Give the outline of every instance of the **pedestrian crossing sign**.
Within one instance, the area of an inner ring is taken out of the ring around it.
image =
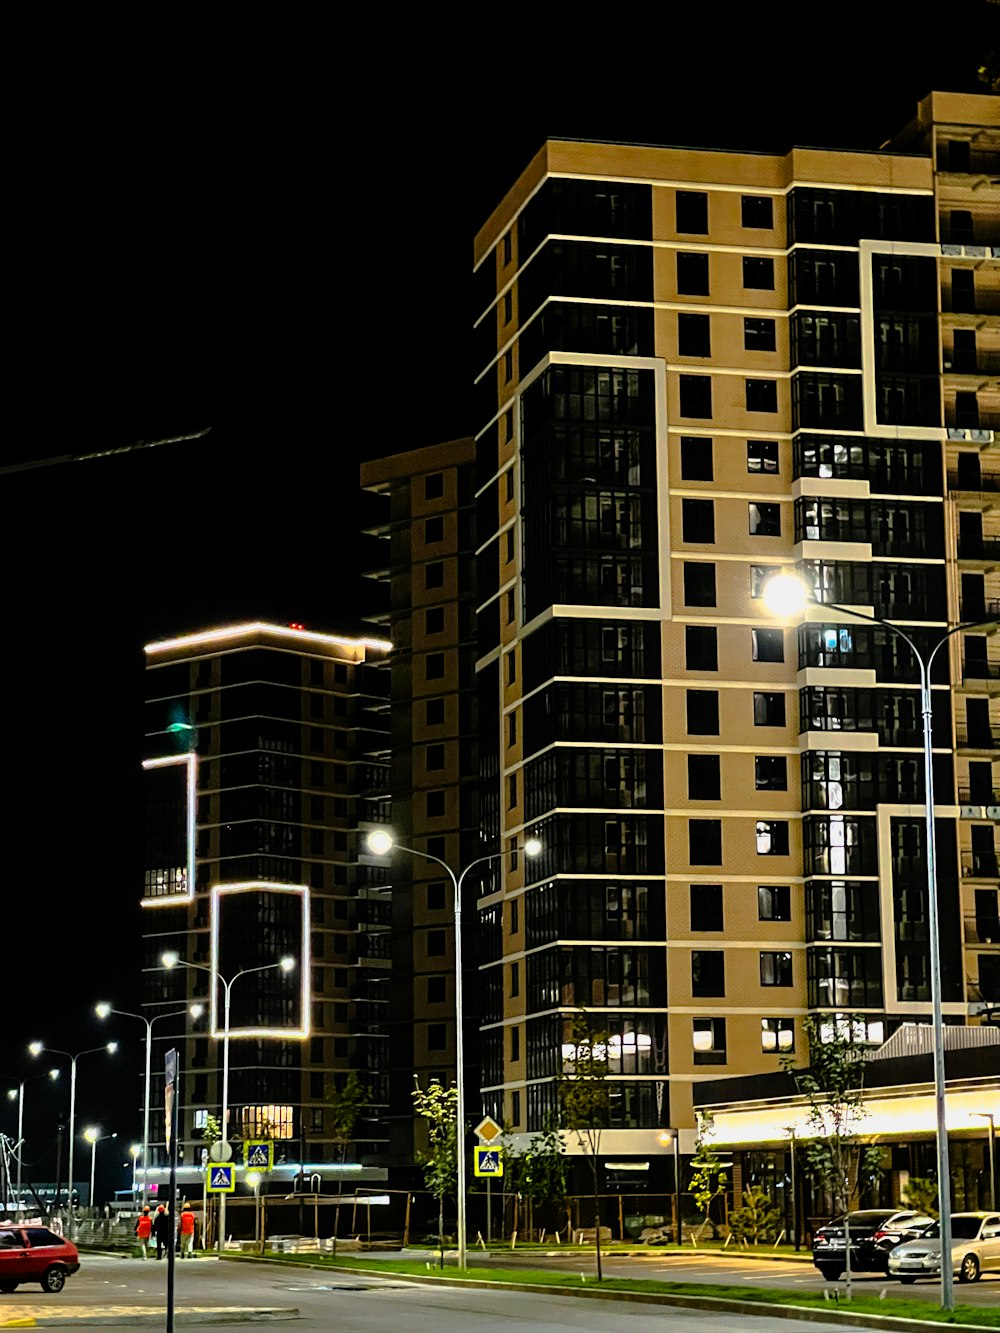
[[[474,1150],[474,1175],[478,1177],[503,1178],[503,1165],[500,1147],[478,1146]]]
[[[270,1171],[273,1167],[274,1161],[274,1145],[272,1140],[247,1140],[244,1144],[244,1162],[247,1168],[266,1171]]]
[[[209,1193],[233,1193],[235,1189],[235,1166],[231,1164],[212,1163],[206,1169],[206,1188]]]

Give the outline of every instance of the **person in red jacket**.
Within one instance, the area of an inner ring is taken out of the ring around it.
[[[152,1233],[152,1220],[149,1207],[145,1206],[137,1221],[134,1232],[139,1242],[142,1260],[148,1259]]]
[[[193,1253],[195,1232],[195,1217],[190,1204],[185,1204],[182,1210],[179,1221],[180,1247],[180,1257],[194,1257]]]

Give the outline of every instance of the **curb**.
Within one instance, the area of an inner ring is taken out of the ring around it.
[[[162,1311],[151,1311],[127,1315],[78,1314],[30,1316],[8,1321],[0,1320],[0,1330],[19,1328],[112,1326],[117,1327],[162,1327],[164,1316]],[[176,1325],[206,1325],[217,1326],[221,1316],[227,1324],[276,1322],[300,1318],[300,1309],[292,1307],[274,1307],[249,1310],[220,1307],[212,1310],[175,1311],[174,1320]]]
[[[422,1285],[497,1291],[508,1290],[532,1294],[557,1296],[564,1295],[588,1299],[609,1300],[758,1316],[766,1316],[838,1325],[848,1323],[858,1327],[885,1330],[889,1333],[935,1333],[941,1329],[958,1330],[962,1333],[980,1333],[986,1325],[973,1325],[853,1312],[845,1301],[843,1309],[827,1309],[808,1306],[780,1305],[709,1296],[603,1290],[597,1287],[569,1287],[470,1279],[457,1279],[392,1273],[392,1279]],[[358,1276],[387,1277],[375,1270],[352,1268],[341,1270]],[[334,1265],[302,1263],[297,1265],[329,1272]],[[251,1262],[269,1262],[269,1260],[249,1257]]]

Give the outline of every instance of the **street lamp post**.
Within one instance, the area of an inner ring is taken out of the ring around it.
[[[474,859],[457,875],[445,861],[426,852],[411,848],[395,841],[393,835],[386,830],[377,830],[368,835],[368,848],[376,855],[386,855],[393,850],[398,850],[441,866],[452,880],[454,899],[454,930],[456,1038],[456,1127],[458,1263],[459,1270],[465,1270],[467,1265],[466,1210],[466,1165],[464,1144],[465,1106],[463,1014],[463,993],[461,889],[466,876],[475,867],[489,863],[506,854],[502,851]],[[538,838],[528,838],[520,849],[528,856],[537,856],[543,849]]]
[[[989,1123],[988,1152],[990,1195],[990,1209],[994,1211],[997,1207],[996,1186],[995,1155],[995,1114],[991,1112],[973,1114],[978,1118],[985,1118]]]
[[[16,1214],[16,1220],[19,1220],[23,1205],[22,1188],[23,1129],[24,1119],[24,1089],[27,1082],[40,1078],[49,1078],[52,1082],[58,1079],[60,1071],[56,1069],[51,1069],[44,1074],[31,1076],[16,1080],[18,1084],[17,1089],[11,1088],[7,1094],[9,1100],[18,1102],[17,1138]]]
[[[145,1056],[145,1074],[142,1153],[143,1175],[142,1202],[144,1206],[148,1203],[149,1176],[150,1172],[149,1153],[149,1133],[151,1098],[151,1062],[153,1025],[162,1019],[174,1018],[188,1015],[196,1020],[201,1016],[204,1007],[196,1003],[185,1010],[175,1011],[171,1013],[155,1015],[151,1018],[128,1011],[118,1011],[108,1002],[100,1002],[95,1007],[96,1015],[103,1020],[112,1015],[129,1017],[144,1023],[146,1027]],[[135,1174],[135,1163],[133,1159],[133,1178]]]
[[[132,1206],[136,1207],[136,1198],[137,1188],[136,1181],[137,1161],[143,1150],[142,1144],[131,1144],[129,1151],[132,1163]]]
[[[36,1057],[44,1052],[53,1055],[59,1055],[69,1059],[71,1067],[69,1133],[69,1174],[67,1198],[70,1240],[75,1233],[75,1215],[73,1206],[75,1126],[77,1062],[84,1056],[103,1052],[114,1054],[118,1048],[118,1043],[113,1041],[102,1046],[91,1048],[75,1054],[49,1047],[40,1042],[33,1042],[29,1047],[29,1052]]]
[[[89,1206],[93,1215],[95,1207],[94,1201],[95,1189],[96,1151],[97,1144],[108,1139],[117,1139],[117,1133],[106,1135],[101,1134],[99,1128],[89,1127],[83,1131],[83,1137],[91,1146],[91,1156],[90,1179]]]
[[[762,588],[764,605],[774,616],[785,617],[799,616],[810,602],[822,609],[830,609],[885,628],[909,644],[919,666],[923,728],[926,834],[926,853],[933,1063],[934,1069],[938,1190],[942,1259],[952,1252],[950,1165],[946,1115],[946,1093],[939,924],[936,865],[936,840],[934,798],[931,673],[936,654],[956,634],[979,625],[996,624],[996,619],[959,623],[943,633],[925,658],[910,634],[888,620],[831,602],[818,602],[802,578],[795,574],[781,573],[770,576]],[[954,1286],[952,1264],[942,1261],[942,1309],[954,1310]]]
[[[173,951],[167,951],[161,955],[161,964],[169,970],[176,966],[203,971],[222,982],[224,991],[223,1062],[223,1075],[221,1113],[222,1142],[228,1144],[228,1107],[231,994],[233,985],[240,977],[277,968],[286,974],[295,969],[296,961],[292,956],[286,956],[273,963],[242,969],[227,979],[220,973],[207,966],[186,961]],[[225,1251],[226,1193],[219,1193],[219,1224],[218,1249],[220,1256]]]

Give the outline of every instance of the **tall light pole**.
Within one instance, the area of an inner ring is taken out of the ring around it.
[[[149,1156],[149,1132],[151,1097],[151,1064],[153,1025],[160,1020],[190,1015],[192,1019],[198,1020],[203,1011],[203,1006],[196,1004],[187,1009],[156,1015],[151,1018],[128,1011],[120,1011],[112,1007],[111,1002],[100,1002],[95,1007],[96,1015],[103,1020],[112,1015],[129,1017],[144,1023],[146,1027],[145,1054],[145,1074],[142,1153],[143,1175],[142,1204],[147,1205],[150,1169]],[[133,1159],[133,1179],[135,1174],[135,1163]]]
[[[7,1095],[9,1100],[18,1102],[17,1153],[16,1202],[16,1219],[19,1219],[23,1205],[22,1188],[23,1128],[24,1118],[24,1089],[26,1083],[41,1078],[47,1078],[51,1081],[56,1081],[60,1073],[59,1069],[53,1068],[42,1074],[16,1080],[18,1087],[9,1089]]]
[[[84,1056],[103,1052],[114,1054],[118,1048],[118,1043],[113,1041],[75,1054],[49,1047],[37,1041],[29,1045],[29,1053],[36,1057],[44,1052],[53,1055],[59,1055],[69,1059],[71,1067],[69,1141],[68,1215],[70,1239],[72,1239],[75,1231],[75,1215],[73,1207],[73,1180],[75,1133],[75,1117],[77,1062]]]
[[[989,1121],[988,1155],[989,1167],[990,1201],[990,1209],[994,1211],[997,1207],[996,1190],[995,1155],[995,1113],[987,1112],[985,1113],[972,1113],[978,1118],[983,1118]]]
[[[210,967],[186,961],[174,951],[167,951],[161,955],[161,964],[167,971],[177,966],[206,972],[215,979],[222,982],[224,990],[223,1071],[221,1121],[222,1142],[228,1145],[228,1106],[231,993],[233,985],[240,977],[279,968],[285,975],[295,969],[296,961],[292,956],[285,956],[273,963],[242,969],[228,979]],[[219,1193],[219,1225],[218,1248],[220,1255],[224,1253],[225,1241],[226,1193]]]
[[[472,868],[490,863],[507,853],[500,851],[473,860],[457,875],[445,861],[428,853],[398,843],[388,830],[375,830],[367,838],[369,850],[376,855],[386,855],[394,849],[442,866],[452,881],[454,900],[454,931],[456,1038],[456,1135],[458,1236],[457,1243],[459,1268],[464,1271],[467,1266],[466,1223],[466,1158],[464,1145],[465,1119],[462,936],[461,889],[466,876]],[[536,838],[528,838],[520,849],[528,856],[536,856],[542,851],[542,843]]]
[[[793,618],[802,614],[810,602],[821,609],[830,609],[885,628],[908,644],[919,666],[923,731],[926,830],[926,862],[932,1022],[932,1039],[935,1097],[938,1192],[942,1259],[942,1309],[954,1310],[954,1281],[951,1263],[943,1261],[952,1248],[950,1163],[946,1116],[946,1090],[937,880],[934,796],[931,673],[936,654],[956,634],[976,626],[999,623],[994,619],[961,623],[943,633],[925,658],[911,635],[890,621],[831,602],[818,602],[803,578],[790,572],[771,575],[763,586],[762,597],[767,610],[780,618]]]
[[[140,1144],[132,1144],[129,1149],[132,1165],[132,1203],[134,1208],[136,1205],[136,1175],[137,1161],[143,1151],[143,1146]]]
[[[110,1139],[117,1139],[117,1133],[106,1135],[101,1134],[99,1128],[89,1127],[83,1131],[83,1137],[91,1146],[91,1157],[90,1180],[89,1205],[92,1215],[95,1207],[94,1201],[95,1187],[96,1149],[98,1143]]]

